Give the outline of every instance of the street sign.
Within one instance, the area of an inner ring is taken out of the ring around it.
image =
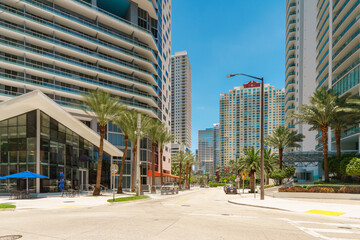
[[[244,171],[241,175],[242,177],[246,177],[247,175]]]
[[[118,169],[119,171],[118,166],[117,164],[112,164],[111,166],[111,170],[112,174],[114,174],[118,173]]]

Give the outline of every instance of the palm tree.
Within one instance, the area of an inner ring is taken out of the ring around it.
[[[183,164],[185,164],[187,156],[185,152],[184,151],[180,151],[178,152],[172,157],[172,161],[179,164],[179,188],[181,191],[182,187],[181,183],[182,181],[182,170]]]
[[[87,114],[96,118],[99,126],[100,136],[99,154],[97,170],[96,185],[94,190],[93,195],[100,195],[100,189],[102,168],[103,148],[103,143],[106,126],[113,117],[124,109],[118,100],[118,98],[112,98],[110,93],[106,93],[101,90],[96,91],[98,92],[92,91],[85,95],[84,94],[83,105],[82,110]]]
[[[195,156],[194,154],[190,152],[186,152],[186,161],[185,159],[186,163],[186,189],[190,190],[190,180],[191,172],[191,168],[194,163]]]
[[[236,173],[236,177],[239,178],[241,169],[241,165],[240,162],[241,162],[240,158],[235,160],[230,160],[230,161],[227,166],[230,170],[231,171]],[[237,188],[241,187],[240,186],[240,182],[237,182]]]
[[[356,113],[355,106],[349,103],[352,100],[357,98],[350,93],[346,93],[342,96],[338,96],[333,90],[328,91],[333,95],[337,96],[336,101],[337,106],[341,109],[337,112],[336,113],[330,123],[331,128],[334,130],[335,136],[337,153],[337,157],[341,157],[341,132],[348,127],[359,123],[359,117]],[[345,110],[350,109],[350,112]]]
[[[161,122],[157,119],[152,119],[150,122],[149,127],[147,131],[148,136],[151,138],[152,144],[152,176],[151,193],[156,193],[155,184],[155,149],[160,137],[162,131],[162,126]]]
[[[127,156],[128,146],[129,136],[130,134],[135,132],[133,121],[132,116],[132,112],[128,110],[126,110],[119,114],[113,119],[113,123],[121,130],[124,135],[125,145],[124,153],[122,159],[122,161],[120,169],[118,185],[117,192],[118,194],[123,193],[122,188],[122,183],[124,168],[125,163]]]
[[[165,124],[163,122],[160,127],[160,132],[158,140],[158,144],[160,155],[160,171],[161,185],[163,185],[163,152],[164,146],[168,143],[172,142],[174,138],[172,134],[168,131]]]
[[[299,120],[298,123],[306,123],[312,126],[309,130],[321,130],[323,146],[324,166],[325,182],[329,182],[328,154],[328,146],[327,142],[328,138],[328,128],[333,120],[333,119],[341,109],[337,104],[337,96],[333,94],[328,92],[324,86],[323,88],[316,90],[313,95],[310,99],[310,105],[304,104],[299,107],[301,113],[295,113],[291,115],[294,118]]]
[[[260,150],[255,150],[253,146],[252,148],[248,149],[244,149],[245,156],[244,157],[239,159],[239,169],[243,171],[245,171],[249,173],[250,181],[250,188],[251,192],[255,192],[255,174],[260,168],[260,155],[259,157]]]
[[[133,157],[132,164],[131,185],[131,191],[135,193],[135,173],[136,161],[137,143],[137,139],[138,137],[136,133],[137,129],[137,122],[138,112],[134,110],[131,110],[129,116],[129,121],[130,129],[131,129],[128,134],[128,136],[132,146],[132,151]],[[143,114],[141,114],[141,134],[140,139],[141,139],[146,135],[148,127],[150,122],[150,118]],[[141,182],[140,185],[141,187]]]
[[[302,134],[298,134],[296,131],[288,129],[283,126],[278,126],[272,133],[272,135],[268,135],[266,138],[266,144],[270,146],[278,149],[279,153],[279,168],[282,169],[283,161],[283,150],[289,147],[300,147],[299,143],[297,142],[302,142],[304,137],[306,137]]]
[[[266,178],[266,184],[269,184],[269,176],[272,171],[273,171],[274,167],[274,166],[278,161],[279,158],[278,157],[274,152],[273,154],[271,149],[264,149],[264,169],[266,173],[267,177]]]

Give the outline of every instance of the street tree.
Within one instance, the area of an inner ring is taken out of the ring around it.
[[[124,110],[124,108],[117,98],[112,98],[110,93],[106,93],[101,90],[96,91],[91,91],[87,94],[83,96],[83,105],[82,110],[87,114],[97,119],[97,122],[99,126],[100,135],[99,154],[97,169],[96,185],[93,194],[95,196],[100,195],[100,189],[102,168],[103,152],[104,134],[105,136],[106,125],[120,112]]]

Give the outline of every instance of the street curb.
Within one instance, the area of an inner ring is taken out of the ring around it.
[[[284,209],[271,207],[262,206],[249,204],[234,202],[232,200],[228,200],[228,202],[232,204],[245,206],[254,207],[260,208],[273,210],[277,210],[289,212],[293,212],[292,211]]]

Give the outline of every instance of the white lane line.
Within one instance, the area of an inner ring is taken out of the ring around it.
[[[238,218],[242,218],[255,219],[258,217],[248,216],[233,215],[229,214],[230,215],[224,214],[213,214],[193,213],[189,213],[185,215],[199,216],[203,216],[220,217],[227,217]]]
[[[292,221],[300,224],[316,224],[321,225],[336,226],[345,227],[360,228],[360,224],[350,224],[334,223],[325,223],[319,222],[303,221]],[[284,220],[288,221],[290,219],[283,218],[279,218],[277,219]]]
[[[353,233],[353,232],[348,230],[342,229],[326,229],[312,228],[308,228],[309,230],[317,232],[332,233],[345,233],[345,234],[349,233]]]

